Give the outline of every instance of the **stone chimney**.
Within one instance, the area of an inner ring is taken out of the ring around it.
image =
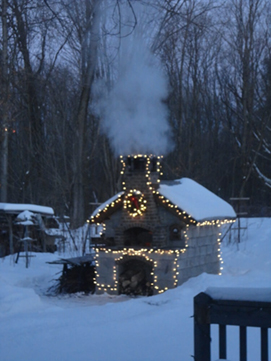
[[[160,172],[160,157],[141,155],[131,155],[121,158],[123,168],[121,172],[122,178],[122,184],[124,193],[124,206],[119,225],[116,230],[115,241],[117,246],[129,246],[129,240],[133,239],[138,241],[133,241],[133,246],[137,243],[143,248],[145,243],[155,247],[161,247],[165,246],[166,238],[164,232],[160,226],[161,223],[156,202],[153,193],[158,189],[160,180],[159,178]],[[144,236],[147,240],[144,244]]]
[[[150,189],[155,191],[159,186],[160,178],[159,180],[160,170],[160,157],[143,155],[129,155],[123,158],[122,157],[123,171],[122,169],[123,178],[122,182],[124,191],[128,191],[134,189],[138,189],[145,193],[149,193]]]

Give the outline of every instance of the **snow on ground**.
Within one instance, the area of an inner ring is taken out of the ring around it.
[[[52,280],[57,277],[56,273],[61,271],[61,266],[45,263],[58,258],[58,254],[35,254],[28,269],[25,268],[24,259],[20,259],[18,264],[14,264],[12,256],[0,260],[0,361],[112,361],[186,361],[193,360],[193,303],[193,296],[211,287],[254,288],[257,295],[257,288],[271,288],[271,241],[270,237],[271,219],[248,219],[248,231],[244,233],[241,244],[234,243],[228,244],[228,239],[224,239],[222,245],[224,267],[223,276],[203,274],[189,280],[184,284],[163,294],[151,297],[130,298],[126,296],[91,295],[87,296],[80,294],[55,297],[46,295],[48,288],[53,284]],[[258,329],[248,329],[248,361],[256,361],[260,359],[260,338]],[[228,327],[228,360],[239,361],[238,340],[238,327]],[[212,326],[212,360],[218,360],[217,339],[217,326]]]

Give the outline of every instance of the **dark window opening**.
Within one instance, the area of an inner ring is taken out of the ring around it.
[[[181,240],[182,236],[181,238],[181,231],[182,227],[179,225],[175,225],[175,224],[171,226],[169,232],[170,230],[170,240]]]
[[[128,158],[127,159],[127,167],[128,171],[132,171],[131,172],[135,171],[144,172],[146,169],[146,158],[142,157],[136,157],[138,158],[130,157]]]
[[[134,170],[143,171],[146,169],[146,160],[147,159],[139,157],[141,158],[134,158],[133,160],[134,166]]]

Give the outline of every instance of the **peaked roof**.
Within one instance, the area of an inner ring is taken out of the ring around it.
[[[121,198],[121,197],[124,193],[124,191],[123,191],[116,194],[105,202],[100,205],[94,211],[91,215],[91,217],[96,217],[100,212],[105,211],[108,207],[112,206],[115,201]]]
[[[198,222],[213,220],[232,219],[236,218],[236,214],[232,206],[228,203],[198,183],[188,178],[183,178],[181,179],[172,181],[162,182],[156,193],[158,196],[163,198],[175,206],[175,208],[181,210],[194,220]],[[124,192],[119,192],[98,207],[91,215],[92,220],[98,220],[101,214],[107,215],[113,212],[116,206],[118,207],[122,204]]]
[[[160,184],[158,191],[162,195],[196,220],[199,221],[225,219],[229,219],[236,218],[236,214],[231,205],[195,181],[188,178],[184,178],[170,182],[164,182]]]

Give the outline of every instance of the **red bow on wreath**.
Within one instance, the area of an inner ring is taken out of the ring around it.
[[[133,196],[130,198],[132,204],[134,205],[136,209],[139,209],[139,205],[137,197]]]

